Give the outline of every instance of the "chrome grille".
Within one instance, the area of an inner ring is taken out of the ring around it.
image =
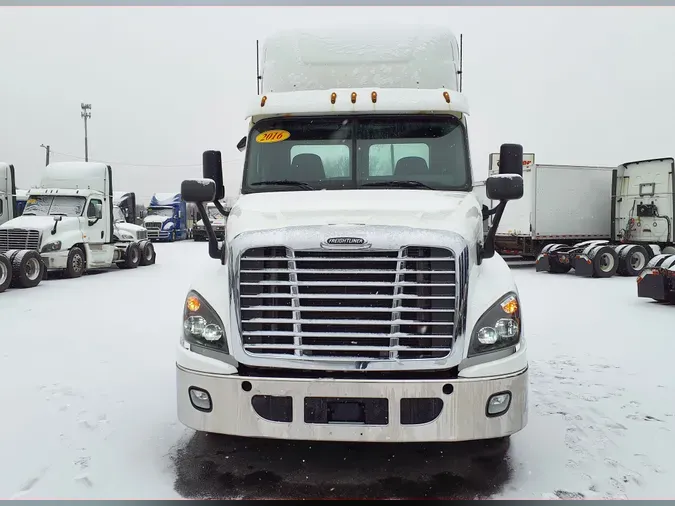
[[[398,250],[376,251],[297,251],[284,247],[266,247],[247,249],[240,258],[240,303],[241,331],[244,349],[250,354],[307,357],[329,357],[336,360],[358,358],[376,360],[434,359],[447,356],[451,351],[455,336],[456,290],[456,261],[451,250],[437,247],[409,246]]]
[[[9,250],[18,249],[22,250],[27,249],[38,250],[40,239],[40,232],[36,230],[16,229],[0,229],[0,254]]]
[[[162,224],[157,222],[149,222],[151,223],[146,223],[144,224],[145,228],[149,230],[151,229],[155,230],[160,229]]]
[[[142,230],[137,232],[137,239],[140,240],[147,239],[148,235],[147,231],[146,230]]]

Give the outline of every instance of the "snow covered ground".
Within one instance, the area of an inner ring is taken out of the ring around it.
[[[10,290],[0,295],[0,405],[2,409],[0,498],[168,498],[209,496],[226,497],[419,497],[487,496],[513,498],[600,497],[663,498],[672,495],[675,466],[670,456],[675,446],[675,375],[672,370],[674,309],[637,298],[634,278],[582,279],[572,276],[535,273],[533,267],[514,269],[521,294],[530,353],[531,374],[530,421],[525,430],[514,436],[506,459],[498,462],[473,458],[452,445],[363,446],[247,440],[198,434],[183,427],[175,417],[174,350],[185,292],[194,274],[210,266],[206,243],[185,242],[157,246],[158,264],[133,271],[112,270],[73,280],[50,280],[31,290]]]

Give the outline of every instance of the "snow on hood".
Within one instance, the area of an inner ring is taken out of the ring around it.
[[[228,235],[230,239],[243,232],[283,227],[341,224],[391,225],[442,230],[454,230],[467,238],[475,238],[482,232],[482,217],[479,205],[473,193],[406,189],[375,189],[365,190],[270,192],[242,195],[228,216]]]
[[[162,224],[171,219],[170,217],[160,216],[146,216],[143,221],[145,223],[158,223]]]
[[[16,228],[46,231],[53,229],[55,221],[54,220],[54,216],[40,216],[22,215],[7,222],[1,225],[0,226],[1,229],[11,229]],[[80,225],[79,217],[67,217],[63,216],[57,227],[57,231],[75,229],[79,229]]]

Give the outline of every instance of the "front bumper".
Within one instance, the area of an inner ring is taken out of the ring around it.
[[[55,251],[57,252],[42,253],[41,257],[45,266],[49,270],[61,270],[66,269],[69,252],[68,250]]]
[[[269,378],[201,373],[177,365],[177,392],[178,418],[185,425],[196,430],[237,436],[300,440],[365,442],[448,442],[498,438],[518,432],[527,425],[528,391],[528,368],[516,373],[483,378],[465,378],[445,380],[366,380]],[[319,411],[325,408],[326,398],[353,398],[368,402],[380,402],[376,415],[379,425],[347,422],[327,423]],[[431,399],[441,399],[440,413],[433,419],[421,423],[405,424],[403,419],[412,420],[407,407],[402,410],[402,399]],[[512,399],[505,413],[495,417],[487,417],[486,406],[491,395],[510,391]],[[208,392],[212,405],[210,412],[200,411],[193,406],[189,392],[191,386]],[[388,415],[386,422],[381,419],[383,401]],[[309,401],[305,398],[324,398]]]

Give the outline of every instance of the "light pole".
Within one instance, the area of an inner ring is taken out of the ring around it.
[[[85,144],[85,161],[88,162],[88,140],[87,125],[87,121],[91,116],[91,112],[89,112],[91,109],[91,104],[81,103],[81,110],[82,108],[81,116],[84,120]]]
[[[46,159],[45,164],[46,166],[49,165],[50,153],[50,146],[48,145],[41,144],[40,147],[44,148],[46,151]]]

